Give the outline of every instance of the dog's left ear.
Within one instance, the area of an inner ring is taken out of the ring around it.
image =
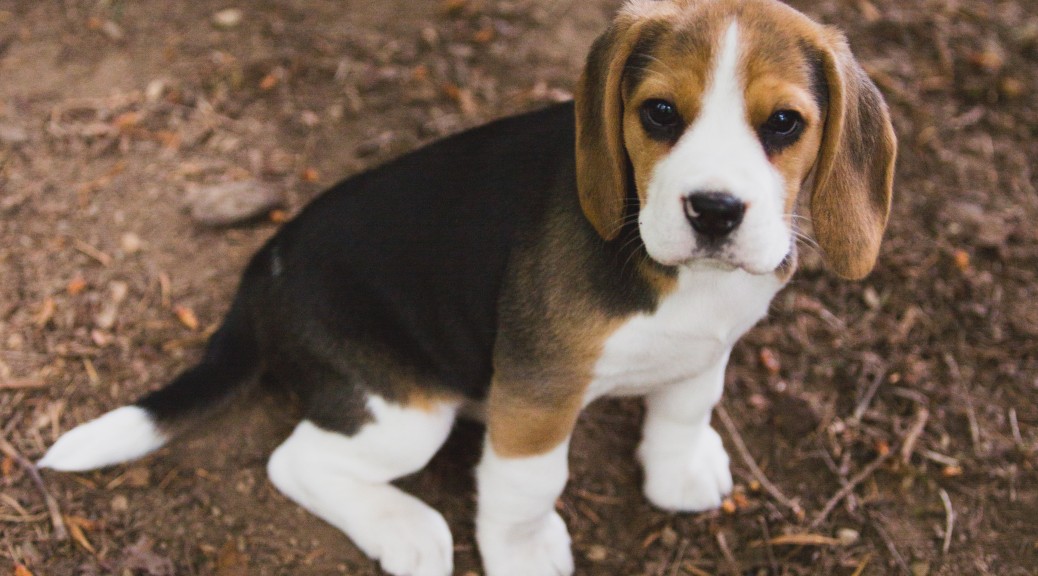
[[[827,38],[819,52],[828,91],[828,108],[810,202],[815,235],[829,265],[839,275],[849,279],[858,279],[867,275],[874,266],[890,209],[897,143],[887,107],[883,97],[853,56],[842,34],[827,29]]]
[[[627,189],[630,184],[629,161],[623,143],[623,100],[621,92],[625,65],[644,27],[671,8],[664,2],[632,2],[623,9],[611,26],[593,44],[575,94],[576,134],[576,175],[579,198],[585,215],[603,239],[610,240],[618,235],[622,226]]]

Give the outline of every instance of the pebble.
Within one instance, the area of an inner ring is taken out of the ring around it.
[[[220,28],[228,29],[236,27],[240,24],[243,18],[243,14],[242,10],[235,8],[229,8],[216,12],[212,17],[212,21],[214,25]]]
[[[254,180],[243,180],[190,189],[187,196],[188,209],[193,220],[207,226],[230,226],[256,217],[282,205],[284,201],[281,193],[270,185]]]
[[[857,542],[860,537],[860,533],[856,530],[849,528],[840,528],[835,535],[842,545],[847,546],[851,545]]]
[[[132,232],[127,232],[121,236],[120,243],[121,247],[127,255],[134,254],[140,251],[143,246],[143,242],[139,236]]]
[[[607,559],[608,555],[608,551],[603,545],[593,545],[588,550],[586,555],[587,559],[593,562],[601,562]]]
[[[8,124],[0,124],[0,143],[12,145],[16,145],[24,143],[28,140],[28,134],[24,128]]]
[[[113,512],[120,513],[128,511],[129,505],[128,498],[124,495],[121,494],[114,496],[111,502],[111,507]]]

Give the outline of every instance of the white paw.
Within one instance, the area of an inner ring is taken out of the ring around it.
[[[453,541],[448,525],[439,513],[421,501],[402,492],[397,492],[390,498],[378,498],[379,502],[371,502],[364,519],[347,533],[361,549],[372,558],[378,559],[384,571],[395,576],[449,576],[453,571]]]
[[[728,456],[718,434],[711,427],[706,427],[692,448],[682,452],[641,450],[641,456],[645,471],[644,490],[647,498],[659,508],[672,511],[702,511],[719,507],[724,497],[731,492],[733,485]]]
[[[564,520],[554,511],[543,518],[531,523],[516,524],[510,523],[497,523],[484,519],[478,519],[477,538],[487,576],[568,576],[574,573],[574,564],[570,547],[571,541]]]

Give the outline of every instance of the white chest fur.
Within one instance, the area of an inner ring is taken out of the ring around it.
[[[770,301],[783,285],[775,275],[753,275],[741,270],[726,270],[710,267],[701,267],[694,269],[684,269],[679,273],[678,288],[665,298],[654,313],[635,315],[605,341],[602,354],[595,366],[593,379],[585,395],[586,404],[605,395],[641,395],[659,387],[693,378],[725,361],[734,343],[751,327],[766,314]]]

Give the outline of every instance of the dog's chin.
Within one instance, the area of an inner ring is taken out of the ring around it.
[[[695,254],[683,257],[658,258],[649,253],[650,257],[661,266],[696,271],[708,270],[726,272],[733,272],[739,270],[754,276],[766,275],[775,273],[785,260],[785,258],[773,264],[769,263],[751,262],[728,256]]]
[[[710,269],[725,272],[731,272],[740,270],[752,275],[764,275],[773,273],[778,267],[770,267],[747,263],[733,259],[712,257],[693,257],[681,263],[682,267],[692,270],[701,269]]]

